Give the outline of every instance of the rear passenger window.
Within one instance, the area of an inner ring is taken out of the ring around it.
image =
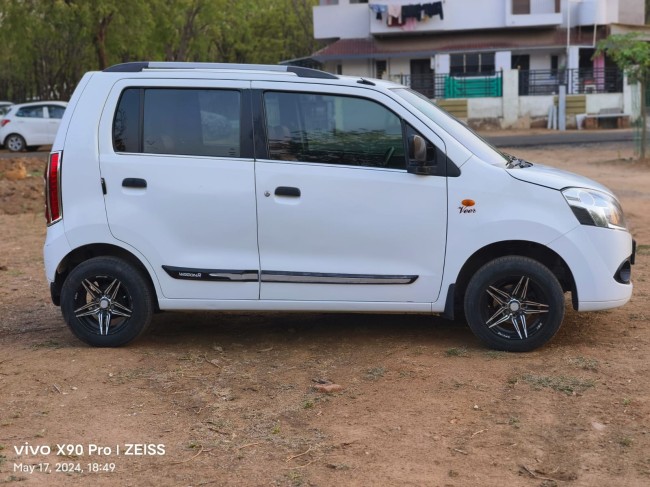
[[[385,107],[373,101],[354,97],[301,93],[267,92],[264,96],[270,159],[401,169],[405,169],[404,143],[401,118]]]
[[[191,155],[221,157],[240,157],[240,92],[235,90],[186,89],[152,89],[128,89],[122,94],[114,121],[113,130],[113,142],[116,151],[162,154]]]
[[[43,106],[34,106],[30,107],[23,107],[18,110],[16,114],[17,117],[34,118],[44,118]]]

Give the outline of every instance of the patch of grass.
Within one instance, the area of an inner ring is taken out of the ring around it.
[[[621,437],[618,442],[621,446],[627,448],[627,447],[631,447],[633,443],[633,440],[629,437]]]
[[[298,470],[293,469],[295,470],[291,470],[285,474],[287,479],[289,480],[291,486],[294,487],[298,487],[302,486],[304,481],[302,473]]]
[[[386,371],[383,367],[373,367],[375,368],[368,369],[366,373],[365,378],[368,380],[377,380],[382,377],[383,377]]]
[[[451,357],[467,356],[467,349],[464,347],[454,347],[446,350],[445,353],[446,356]]]
[[[637,247],[636,251],[638,255],[650,255],[650,245],[646,244],[641,244],[643,245],[637,245]]]
[[[271,434],[276,435],[280,434],[281,430],[280,423],[278,423],[274,425],[274,426],[271,430]]]
[[[14,475],[10,475],[7,480],[7,482],[16,482],[25,481],[28,479],[25,477],[19,477]]]
[[[577,357],[568,359],[569,363],[574,366],[581,369],[586,370],[597,372],[598,370],[599,361],[595,359],[579,356]]]
[[[35,350],[40,349],[56,349],[61,348],[64,346],[59,342],[57,341],[52,339],[48,339],[48,340],[34,344],[31,345],[30,348]]]
[[[514,416],[509,418],[508,423],[510,425],[517,429],[520,427],[520,421],[518,417],[514,417]]]
[[[595,386],[595,381],[588,379],[583,379],[575,377],[557,376],[540,376],[532,374],[526,374],[521,377],[522,380],[537,389],[548,388],[570,395],[577,393],[583,392],[588,389]]]
[[[631,399],[627,398],[623,398],[622,403],[625,406],[627,406],[631,404]]]

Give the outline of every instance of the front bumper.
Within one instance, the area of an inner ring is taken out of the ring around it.
[[[612,308],[624,305],[631,298],[633,287],[629,274],[626,279],[621,277],[621,271],[627,262],[632,263],[634,259],[635,246],[631,236],[627,231],[615,230],[581,225],[551,243],[549,247],[559,254],[568,265],[572,273],[575,283],[577,298],[573,297],[579,311],[592,311]]]

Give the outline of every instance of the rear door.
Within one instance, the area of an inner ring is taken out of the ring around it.
[[[384,95],[342,87],[330,88],[298,87],[290,91],[281,89],[274,83],[253,82],[256,99],[262,108],[269,139],[268,152],[256,161],[256,172],[261,272],[261,298],[273,300],[422,303],[422,311],[438,297],[442,276],[446,238],[447,200],[446,177],[414,175],[406,171],[408,133],[415,131],[425,136],[433,153],[437,150],[442,165],[445,155],[443,142],[393,100]]]
[[[144,255],[155,271],[165,298],[249,300],[259,299],[257,235],[251,117],[249,83],[237,81],[221,82],[197,80],[183,80],[183,89],[170,86],[167,80],[118,81],[111,92],[99,129],[101,174],[105,184],[105,202],[110,230],[114,237]]]
[[[42,105],[36,105],[32,106],[26,106],[19,109],[14,117],[15,129],[11,128],[24,137],[27,145],[39,145],[51,143],[48,136],[48,125],[49,121],[46,117],[45,107]]]

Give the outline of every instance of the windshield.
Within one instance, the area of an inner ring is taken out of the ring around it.
[[[436,105],[429,99],[423,95],[417,92],[407,88],[397,88],[392,91],[407,101],[451,136],[453,137],[480,159],[490,164],[502,166],[507,165],[509,161],[508,157],[499,151],[497,149],[467,126],[445,111]]]

